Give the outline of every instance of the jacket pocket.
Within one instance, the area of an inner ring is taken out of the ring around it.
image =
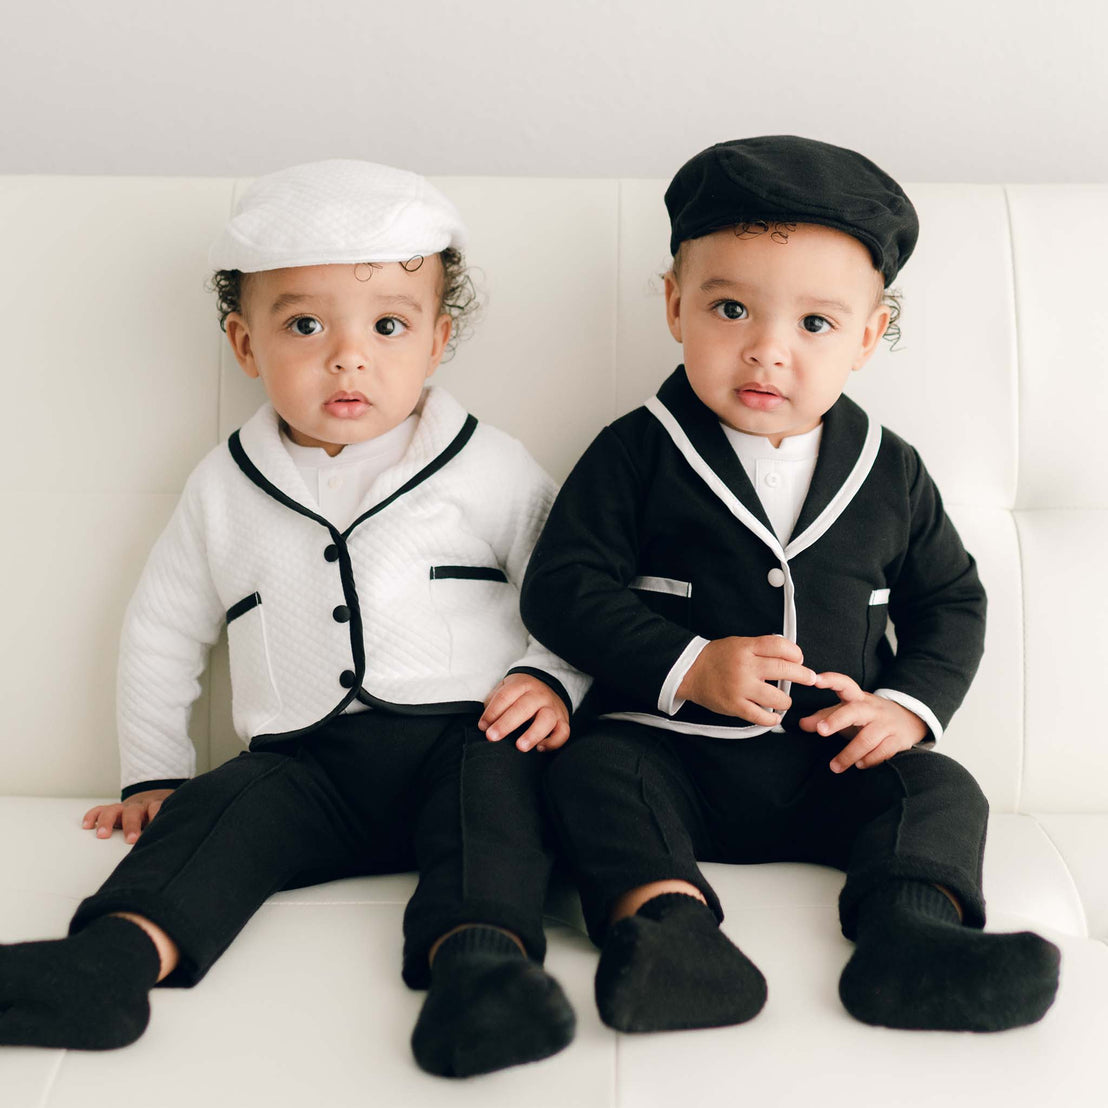
[[[429,586],[433,605],[442,621],[449,643],[451,675],[468,679],[491,668],[496,669],[502,661],[521,656],[525,650],[526,634],[518,615],[518,592],[510,583],[503,569],[495,565],[438,565],[430,567]]]
[[[495,566],[442,565],[430,567],[430,580],[466,580],[489,581],[507,583],[507,577],[503,570]]]
[[[264,610],[260,593],[253,593],[231,606],[226,612],[232,692],[232,715],[236,731],[244,740],[248,740],[262,731],[279,714],[281,703],[273,673],[266,633]]]
[[[632,579],[628,586],[638,593],[644,604],[654,612],[684,627],[690,627],[692,586],[690,582],[670,578],[653,576],[640,576]]]
[[[882,649],[888,627],[888,606],[890,595],[890,588],[873,589],[868,600],[865,643],[861,661],[862,687],[868,689],[877,676],[882,664],[882,655],[887,651]]]

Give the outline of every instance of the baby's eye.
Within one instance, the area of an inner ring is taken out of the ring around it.
[[[398,335],[406,329],[406,324],[398,318],[389,316],[379,319],[375,325],[375,330],[380,334],[386,336],[393,336]]]
[[[714,305],[714,311],[723,318],[730,320],[739,320],[747,317],[747,310],[742,303],[732,300],[725,300]]]
[[[815,314],[804,316],[801,322],[804,329],[810,333],[815,334],[820,334],[825,333],[833,329],[833,325],[824,317]]]
[[[322,325],[320,321],[314,317],[310,316],[300,316],[293,319],[288,325],[290,330],[299,335],[306,336],[318,334],[322,329]]]

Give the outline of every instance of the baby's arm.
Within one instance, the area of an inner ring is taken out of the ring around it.
[[[816,687],[830,689],[838,695],[840,703],[800,719],[799,726],[804,730],[826,736],[844,732],[851,740],[830,762],[830,769],[838,774],[853,766],[861,770],[883,763],[896,754],[914,746],[928,736],[929,728],[920,717],[892,700],[864,691],[849,676],[827,671],[818,675],[814,683]]]
[[[195,752],[188,734],[189,711],[200,690],[199,681],[211,643],[217,638],[225,615],[209,573],[200,500],[200,470],[193,474],[167,526],[152,549],[126,613],[121,639],[117,684],[117,724],[123,788],[122,803],[96,807],[85,816],[84,826],[106,839],[114,826],[122,826],[126,841],[134,842],[174,788],[195,773]]]
[[[477,725],[494,742],[529,722],[531,727],[515,741],[520,750],[552,750],[562,746],[568,737],[570,712],[581,702],[591,681],[528,633],[524,655],[516,659],[505,676],[485,699],[485,710]],[[520,590],[534,546],[539,538],[558,487],[520,443],[496,433],[498,458],[496,495],[484,497],[481,513],[471,513],[469,522],[486,537],[511,586]]]

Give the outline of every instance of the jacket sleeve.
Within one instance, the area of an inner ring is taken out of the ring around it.
[[[945,510],[938,490],[914,449],[910,457],[910,532],[908,546],[894,578],[890,582],[889,614],[896,632],[897,646],[895,658],[882,670],[879,692],[916,711],[928,724],[937,740],[962,702],[978,667],[984,648],[986,597],[974,560],[965,549]]]
[[[122,631],[117,680],[117,721],[123,797],[145,788],[174,787],[195,773],[195,752],[187,730],[191,706],[201,691],[199,681],[210,647],[218,637],[225,616],[208,568],[195,474],[191,479],[166,528],[152,550],[126,612]]]
[[[501,523],[493,546],[509,581],[517,592],[521,590],[528,564],[555,495],[556,484],[520,443],[511,440],[512,457],[504,459],[501,475],[506,481],[497,515]],[[528,635],[526,652],[508,668],[507,673],[528,673],[549,685],[562,699],[571,713],[579,706],[592,681],[532,636]]]
[[[617,433],[606,427],[572,470],[553,506],[524,581],[521,606],[525,623],[537,638],[581,670],[631,696],[634,702],[653,710],[672,667],[697,636],[649,609],[629,586],[638,573],[640,528],[645,491],[641,476]]]

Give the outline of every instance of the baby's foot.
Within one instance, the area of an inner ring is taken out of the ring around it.
[[[721,1026],[745,1022],[761,1011],[767,996],[766,981],[755,965],[722,933],[711,910],[700,900],[682,893],[664,893],[645,902],[634,915],[621,919],[609,929],[602,950],[596,978],[596,999],[601,1018],[610,1027],[628,1033]]]
[[[412,1034],[412,1050],[419,1065],[428,1072],[451,1077],[471,1076],[545,1058],[560,1051],[574,1038],[575,1015],[559,984],[538,964],[528,959],[509,936],[495,927],[472,926],[456,932],[441,943],[431,966],[431,986]]]
[[[95,1050],[123,1047],[140,1037],[149,1019],[148,993],[155,983],[161,966],[155,944],[139,926],[125,919],[109,916],[97,920],[77,934],[65,939],[0,946],[0,1044]]]
[[[963,926],[952,903],[940,890],[923,882],[895,881],[871,894],[859,907],[858,944],[840,979],[840,998],[849,1012],[865,1023],[908,1029],[996,1031],[1038,1022],[1053,1003],[1058,983],[1059,948],[1032,932],[994,934]]]

